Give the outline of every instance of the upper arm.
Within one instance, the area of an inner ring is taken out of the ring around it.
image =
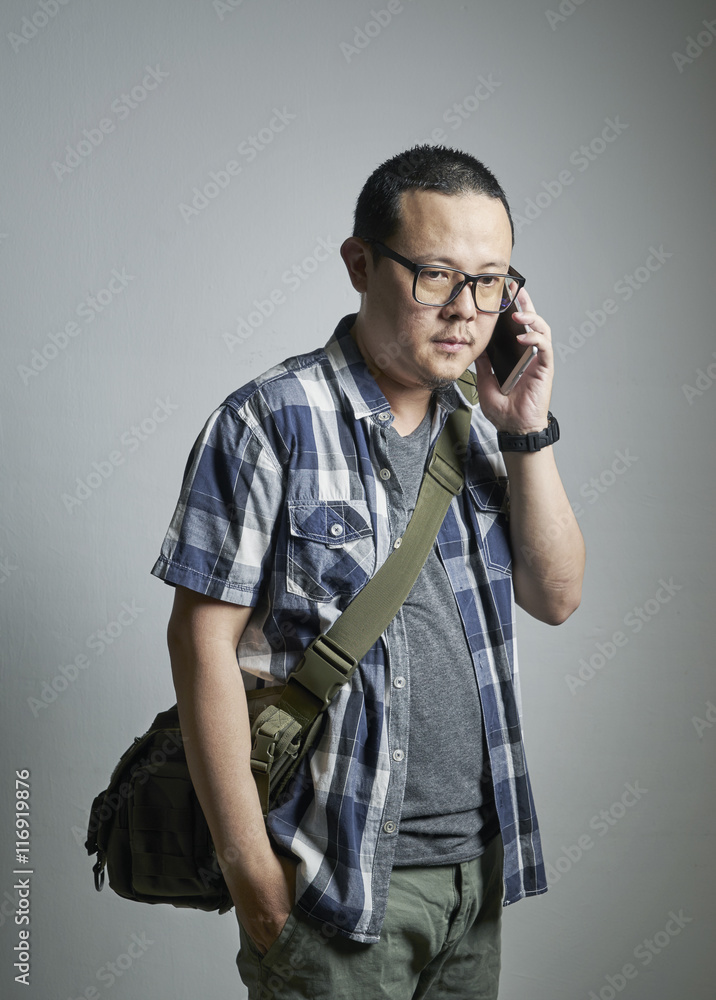
[[[254,610],[251,606],[239,605],[216,599],[181,586],[176,586],[173,606],[168,627],[168,640],[170,651],[183,648],[195,651],[206,649],[215,643],[230,643],[235,650]]]
[[[180,497],[152,573],[167,582],[230,604],[237,602],[255,606],[267,578],[271,574],[276,537],[283,516],[285,487],[282,470],[265,435],[254,414],[247,412],[241,414],[225,404],[210,416],[194,446],[186,469]]]

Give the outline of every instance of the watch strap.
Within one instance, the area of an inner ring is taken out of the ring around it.
[[[504,431],[499,431],[497,436],[499,449],[503,452],[522,452],[527,453],[539,451],[559,440],[560,432],[558,422],[551,412],[548,412],[548,426],[541,431],[524,434],[514,434]]]

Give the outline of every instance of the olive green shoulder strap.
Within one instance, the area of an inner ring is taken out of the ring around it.
[[[277,775],[272,773],[272,764],[287,753],[293,759],[299,749],[308,749],[300,740],[344,684],[349,680],[361,659],[380,637],[398,612],[414,585],[433,545],[453,497],[461,492],[464,482],[462,469],[469,435],[471,411],[460,404],[448,417],[435,446],[423,478],[413,514],[398,546],[325,634],[318,636],[305,651],[303,658],[290,675],[278,704],[263,711],[253,725],[252,767],[265,813],[268,808],[269,785],[273,789]],[[469,401],[476,401],[474,375],[468,370],[460,380],[460,387]]]

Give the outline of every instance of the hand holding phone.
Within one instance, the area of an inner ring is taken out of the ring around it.
[[[516,325],[512,318],[515,313],[524,311],[516,298],[507,311],[499,315],[491,339],[486,348],[486,352],[499,383],[501,393],[508,396],[526,369],[538,352],[537,346],[526,347],[516,339],[518,333],[532,332],[529,325]]]

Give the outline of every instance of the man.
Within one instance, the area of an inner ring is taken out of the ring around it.
[[[239,969],[252,997],[496,998],[501,905],[547,890],[539,838],[520,732],[513,602],[546,623],[562,623],[580,603],[584,545],[554,463],[549,402],[554,368],[549,328],[521,290],[520,343],[537,347],[537,355],[510,395],[502,395],[484,351],[501,310],[518,286],[497,276],[508,274],[514,234],[505,195],[493,175],[471,155],[423,145],[386,161],[370,177],[357,203],[354,233],[340,250],[360,302],[359,312],[343,319],[324,349],[288,360],[232,394],[210,418],[190,455],[180,500],[154,573],[178,588],[168,631],[172,668],[190,769],[241,924]],[[447,415],[456,405],[472,408],[464,490],[453,501],[417,583],[397,616],[329,707],[318,744],[289,793],[264,822],[249,763],[251,741],[245,689],[284,682],[313,638],[326,631],[399,543],[413,508],[426,461]],[[479,405],[470,404],[454,382],[475,361]],[[510,451],[549,427],[535,452]]]

